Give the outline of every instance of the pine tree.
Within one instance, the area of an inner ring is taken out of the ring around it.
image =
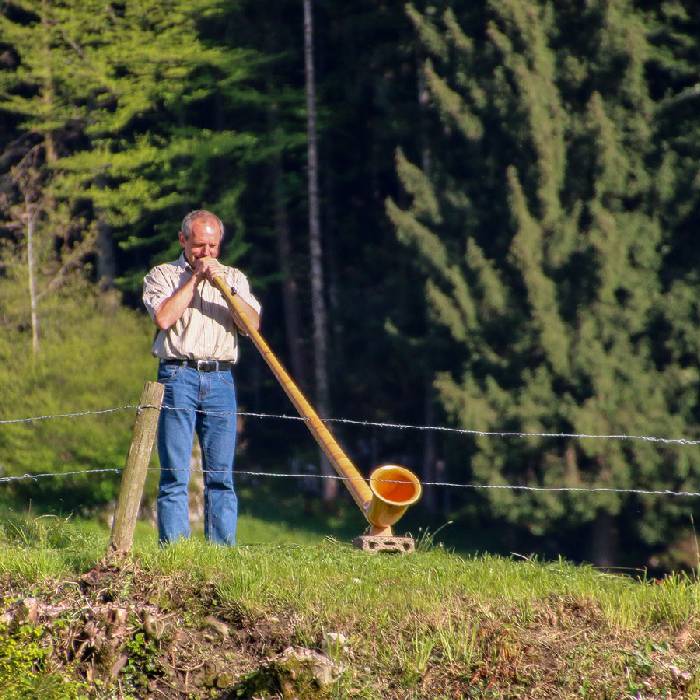
[[[23,115],[22,130],[42,135],[46,143],[46,160],[52,171],[52,193],[73,218],[79,213],[98,223],[100,255],[109,260],[112,234],[126,251],[145,247],[159,258],[167,248],[172,255],[176,246],[176,227],[184,211],[202,206],[214,207],[225,222],[240,223],[239,200],[244,186],[241,173],[255,139],[253,135],[216,122],[222,116],[204,108],[216,101],[229,111],[240,103],[254,101],[256,94],[245,86],[255,60],[252,52],[211,43],[203,36],[215,34],[224,9],[216,0],[110,4],[69,0],[49,3],[44,0],[13,0],[2,22],[3,35],[18,57],[18,69],[4,72],[0,78],[0,110]],[[241,228],[226,247],[231,259],[243,251]],[[138,286],[142,272],[140,263],[131,281],[126,276],[121,282]]]
[[[435,169],[430,177],[399,153],[396,168],[413,204],[406,209],[389,200],[386,207],[401,240],[414,248],[427,266],[426,295],[435,320],[447,329],[462,352],[460,372],[439,374],[436,381],[444,407],[459,425],[482,431],[645,435],[691,435],[688,392],[674,363],[659,363],[655,313],[663,301],[659,177],[653,150],[654,101],[645,72],[651,53],[644,16],[625,0],[574,5],[505,0],[433,15],[407,9],[427,53],[424,75],[443,128],[433,155]],[[470,473],[463,470],[461,478],[497,485],[688,489],[697,475],[688,452],[643,441],[476,438]],[[592,525],[594,544],[588,555],[601,563],[613,563],[615,527],[631,531],[650,548],[662,547],[687,509],[676,502],[609,492],[572,494],[487,490],[491,512],[535,534],[575,532]]]
[[[0,176],[2,226],[10,235],[4,235],[2,257],[6,280],[14,282],[6,288],[18,291],[13,315],[20,326],[29,318],[32,331],[32,355],[39,354],[41,318],[40,302],[58,289],[93,250],[94,238],[90,226],[83,226],[79,236],[74,235],[79,222],[68,220],[66,208],[57,204],[52,186],[54,167],[70,136],[72,125],[83,117],[81,106],[72,102],[71,95],[82,77],[71,69],[71,41],[62,31],[73,31],[76,25],[64,5],[35,0],[6,4],[5,13],[0,16],[0,34],[8,47],[5,52],[5,70],[0,71],[0,109],[15,119],[17,134],[7,145],[3,154]],[[95,3],[87,9],[95,11]]]

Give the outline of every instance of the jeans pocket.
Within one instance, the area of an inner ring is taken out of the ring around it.
[[[221,382],[229,386],[233,386],[234,382],[231,370],[226,372],[219,372],[218,375]]]
[[[161,364],[159,367],[157,381],[160,383],[166,383],[174,378],[178,373],[181,367],[180,365],[168,364]]]

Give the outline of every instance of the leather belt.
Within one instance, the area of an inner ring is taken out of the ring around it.
[[[161,363],[166,364],[175,364],[183,366],[187,366],[202,372],[223,371],[230,371],[234,368],[234,363],[229,361],[209,360],[200,360],[169,358],[161,359]]]

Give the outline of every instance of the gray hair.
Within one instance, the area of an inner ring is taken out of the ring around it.
[[[198,209],[190,212],[182,219],[181,230],[186,241],[189,239],[194,221],[200,218],[213,218],[218,224],[222,241],[224,237],[224,226],[220,218],[208,210]]]

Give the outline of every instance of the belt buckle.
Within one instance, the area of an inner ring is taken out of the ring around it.
[[[197,370],[206,372],[211,371],[216,371],[219,363],[215,360],[197,360]]]

